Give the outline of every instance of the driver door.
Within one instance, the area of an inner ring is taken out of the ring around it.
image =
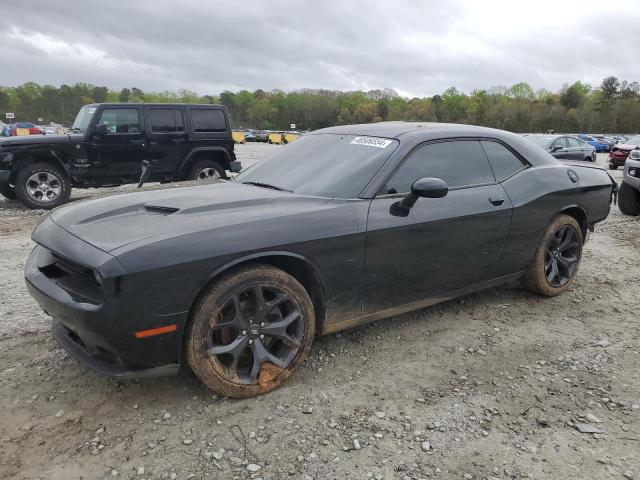
[[[367,225],[365,261],[366,277],[365,314],[396,307],[429,298],[440,296],[499,276],[503,273],[502,257],[511,217],[511,203],[501,185],[497,183],[486,155],[479,140],[457,140],[424,144],[414,149],[387,182],[380,194],[371,202]],[[449,193],[443,198],[419,198],[406,216],[399,216],[392,206],[408,193],[414,181],[426,177],[442,178],[449,186]]]
[[[141,172],[141,163],[147,156],[147,148],[141,107],[137,106],[126,105],[109,107],[104,108],[99,114],[96,124],[106,126],[106,135],[93,135],[89,148],[90,161],[97,176],[102,178],[137,179]]]

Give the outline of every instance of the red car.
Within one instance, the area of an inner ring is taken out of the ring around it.
[[[609,169],[616,170],[619,166],[623,166],[628,156],[631,151],[640,147],[640,136],[633,136],[623,144],[616,144],[611,150],[609,154],[608,160],[609,164]]]
[[[22,122],[24,123],[16,123],[11,126],[11,136],[17,136],[17,129],[29,129],[29,135],[37,135],[44,134],[43,130],[39,127],[32,123]]]

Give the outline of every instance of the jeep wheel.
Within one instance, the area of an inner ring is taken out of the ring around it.
[[[212,390],[224,396],[244,398],[260,395],[278,388],[302,365],[310,349],[314,335],[315,323],[313,305],[304,287],[295,279],[283,271],[267,265],[253,265],[244,268],[215,282],[204,295],[196,306],[192,321],[187,329],[185,349],[188,363],[197,377]]]
[[[218,162],[211,160],[200,160],[194,164],[190,170],[188,177],[189,180],[199,180],[222,179],[226,179],[227,177],[225,171]]]
[[[636,216],[640,215],[640,192],[630,185],[623,181],[620,186],[618,192],[618,206],[621,212],[625,215]]]
[[[574,280],[580,263],[583,243],[583,237],[581,227],[573,217],[561,213],[548,227],[537,249],[531,265],[521,279],[521,283],[528,290],[546,296],[555,296],[565,292],[570,287]]]
[[[0,194],[9,200],[16,200],[17,197],[14,188],[13,188],[9,185],[3,185],[1,186],[0,187]]]
[[[47,163],[35,163],[22,168],[16,176],[15,185],[15,192],[18,199],[27,207],[33,209],[52,209],[68,201],[71,193],[71,183],[65,172],[59,167],[55,165]]]

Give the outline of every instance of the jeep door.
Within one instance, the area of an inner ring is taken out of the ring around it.
[[[148,138],[149,142],[149,158],[151,162],[151,178],[172,176],[176,174],[185,156],[188,146],[183,107],[146,107],[149,130]]]
[[[146,142],[141,106],[124,105],[122,106],[107,106],[100,111],[97,118],[88,148],[89,159],[92,166],[92,175],[98,177],[99,183],[108,182],[108,178],[116,177],[125,181],[139,178],[141,170],[141,162],[147,157]]]
[[[511,218],[511,203],[501,185],[497,182],[484,149],[477,139],[425,143],[416,147],[390,177],[377,196],[371,201],[367,225],[365,269],[366,273],[365,314],[396,307],[443,295],[503,275],[505,267],[502,258]],[[426,177],[435,177],[444,180],[450,188],[444,198],[419,198],[406,215],[400,215],[393,206],[409,192],[414,181]],[[523,164],[516,158],[520,169]]]

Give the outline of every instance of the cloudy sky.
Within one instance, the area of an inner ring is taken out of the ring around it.
[[[502,1],[425,0],[421,1],[384,0],[262,1],[149,0],[145,1],[19,0],[3,2],[0,23],[1,58],[0,85],[10,86],[29,81],[52,84],[88,82],[116,89],[135,86],[144,90],[176,90],[184,87],[202,94],[214,94],[224,90],[323,88],[345,90],[392,87],[405,96],[436,95],[452,85],[464,91],[526,81],[534,87],[556,91],[565,83],[580,80],[597,86],[608,74],[631,81],[640,79],[640,11],[637,0],[579,1],[568,0]]]

